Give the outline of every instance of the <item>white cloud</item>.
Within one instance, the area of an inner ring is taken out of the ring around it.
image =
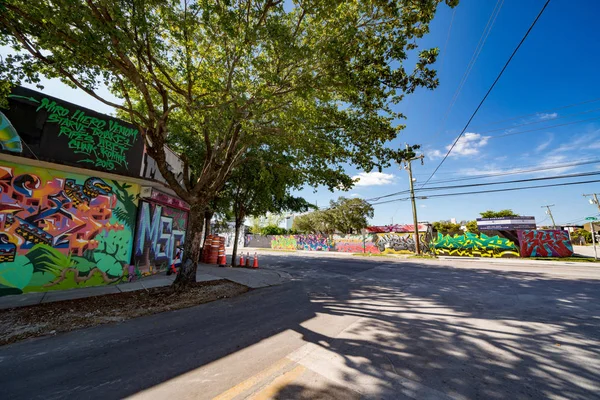
[[[351,196],[349,197],[361,197],[363,196],[357,193],[353,193],[349,195]]]
[[[537,116],[540,120],[549,120],[554,119],[558,117],[558,115],[555,111],[554,113],[538,113]]]
[[[424,204],[421,204],[420,207],[421,208],[425,208],[428,207]]]
[[[362,172],[357,175],[353,176],[352,179],[355,180],[355,186],[373,186],[386,185],[392,183],[395,177],[393,174],[387,174],[379,172],[373,172],[365,173],[367,172]]]
[[[428,158],[433,159],[437,159],[442,158],[444,154],[439,150],[432,150],[426,154]]]
[[[487,145],[490,136],[483,136],[477,133],[465,133],[458,141],[455,146],[450,155],[456,156],[460,156],[475,155],[479,154],[481,148]],[[451,145],[447,145],[446,149],[450,151]]]
[[[552,133],[549,133],[547,139],[539,145],[537,146],[535,150],[536,152],[540,152],[544,150],[553,142],[554,136]]]

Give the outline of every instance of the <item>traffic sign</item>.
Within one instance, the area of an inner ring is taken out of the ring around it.
[[[599,219],[595,217],[586,217],[585,220],[595,221]]]

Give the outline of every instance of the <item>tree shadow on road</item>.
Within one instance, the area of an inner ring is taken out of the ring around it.
[[[321,352],[342,355],[344,366],[337,369],[343,372],[331,379],[360,390],[366,376],[378,385],[375,394],[391,396],[395,393],[421,399],[430,388],[460,398],[510,398],[514,399],[547,398],[589,399],[600,395],[600,282],[550,278],[542,274],[439,267],[389,267],[398,274],[390,280],[391,274],[384,268],[369,272],[369,279],[357,279],[344,296],[313,296],[311,300],[320,304],[325,313],[363,317],[335,339],[298,327],[304,339],[321,347]]]
[[[554,398],[587,399],[598,397],[600,377],[600,281],[560,279],[537,273],[474,269],[457,269],[440,265],[384,264],[367,272],[325,280],[304,281],[253,291],[237,298],[177,311],[4,347],[0,351],[0,383],[7,398],[55,398],[69,396],[92,398],[121,398],[161,384],[242,351],[287,331],[297,332],[314,350],[298,362],[325,378],[329,386],[317,389],[297,382],[283,387],[274,399],[344,398],[344,390],[378,398],[462,398],[509,399]],[[334,338],[305,323],[322,315],[360,317],[357,321]],[[334,367],[327,371],[317,369],[315,359],[328,360]],[[202,399],[210,393],[212,377],[206,377],[205,390],[199,394]],[[272,348],[271,353],[286,355],[286,348]],[[243,380],[260,371],[248,370],[239,380]]]

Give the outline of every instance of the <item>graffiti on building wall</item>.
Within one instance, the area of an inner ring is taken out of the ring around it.
[[[52,290],[112,283],[121,279],[131,256],[132,229],[135,219],[136,206],[134,196],[137,186],[98,178],[73,175],[66,177],[58,171],[15,165],[5,163],[0,168],[0,295]]]
[[[416,246],[414,238],[414,234],[408,233],[401,234],[397,233],[380,233],[376,235],[376,243],[381,253],[396,254],[412,253],[416,251]],[[419,234],[420,244],[420,250],[425,252],[429,251],[428,241],[426,239],[426,233]]]
[[[8,151],[18,153],[22,153],[22,146],[21,139],[17,132],[8,119],[1,111],[0,114],[0,145],[2,149]]]
[[[297,242],[297,250],[318,251],[333,251],[334,247],[333,243],[328,236],[324,235],[312,234],[307,235],[294,235]]]
[[[134,263],[138,271],[144,275],[164,271],[175,262],[177,254],[181,252],[180,248],[184,245],[188,214],[186,211],[144,201],[140,201],[134,248]]]
[[[456,235],[452,236],[439,233],[436,240],[430,244],[431,248],[435,251],[436,255],[453,256],[480,257],[502,258],[503,257],[519,257],[519,250],[513,241],[497,236],[490,237],[482,233],[479,235],[467,232],[463,235]]]
[[[520,245],[520,253],[522,257],[570,257],[573,253],[573,248],[567,232],[559,230],[524,230],[518,232]]]
[[[0,117],[0,143],[4,150],[21,152],[26,156],[34,156],[43,160],[71,164],[87,168],[138,175],[140,171],[144,144],[137,128],[127,122],[83,108],[59,99],[47,96],[39,92],[17,86],[9,96],[9,106]],[[19,150],[22,141],[28,145]]]
[[[272,236],[271,243],[271,249],[290,250],[296,250],[298,245],[296,238],[292,235],[276,235]]]
[[[334,249],[331,251],[355,253],[363,253],[363,252],[375,254],[379,253],[379,249],[373,240],[374,235],[333,235]]]

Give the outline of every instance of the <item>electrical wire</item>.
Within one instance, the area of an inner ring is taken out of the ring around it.
[[[520,174],[544,171],[554,169],[559,169],[590,164],[596,163],[600,163],[600,160],[596,159],[596,160],[583,161],[574,163],[555,165],[542,168],[537,168],[533,169],[490,174],[479,175],[468,177],[445,180],[431,181],[431,183],[447,183],[461,181],[481,179],[503,176]],[[368,199],[365,201],[377,201],[382,198],[393,197],[402,194],[409,193],[409,189]],[[423,190],[422,187],[415,190],[416,191]]]
[[[497,0],[496,4],[479,39],[478,43],[465,70],[457,88],[447,108],[440,124],[440,128],[434,136],[435,138],[440,134],[444,127],[448,117],[461,92],[481,52],[490,33],[502,6],[503,6],[504,0]]]
[[[443,164],[466,131],[473,119],[500,79],[514,57],[523,44],[549,4],[551,0],[547,0],[546,2],[525,34],[506,62],[494,81],[480,102],[462,130],[453,143],[444,157],[427,180],[421,187],[425,186],[431,179]]]
[[[600,182],[600,180],[588,180],[590,181],[571,182],[556,184],[541,185],[535,186],[512,188],[496,189],[492,190],[468,192],[450,193],[434,195],[422,196],[428,198],[445,197],[454,196],[469,195],[490,193],[523,190],[552,187],[566,186],[583,184],[594,183]],[[409,200],[410,197],[407,198],[397,199],[374,203],[369,203],[372,205],[377,205],[401,201]]]
[[[547,130],[553,128],[561,127],[576,124],[592,121],[600,119],[600,116],[592,118],[574,121],[569,122],[555,125],[538,128],[522,131],[506,133],[500,135],[488,136],[487,139],[494,139],[506,137],[520,134],[538,131],[543,130]]]
[[[560,110],[600,101],[600,98],[594,98],[596,99],[587,100],[582,102],[565,105],[553,108],[540,111],[534,113],[517,116],[495,121],[486,123],[482,125],[477,125],[472,128],[478,130],[482,128],[487,126],[494,125],[510,121],[536,116],[554,111]]]
[[[467,177],[443,180],[438,180],[430,181],[430,183],[445,183],[461,181],[473,180],[504,176],[513,175],[524,174],[528,173],[545,171],[555,169],[560,169],[592,164],[600,163],[600,159],[594,159],[596,160],[580,161],[581,162],[568,163],[557,165],[551,165],[544,167],[529,169],[517,170],[511,169],[504,172],[475,175]]]
[[[550,119],[543,119],[535,121],[526,122],[508,127],[497,128],[489,130],[483,131],[479,131],[476,133],[482,134],[501,131],[510,129],[514,129],[519,127],[531,125],[540,124],[561,119],[569,118],[580,115],[592,113],[600,111],[600,108],[593,109],[584,111],[555,117]],[[544,127],[541,129],[547,129],[553,127],[551,126],[549,127]]]

